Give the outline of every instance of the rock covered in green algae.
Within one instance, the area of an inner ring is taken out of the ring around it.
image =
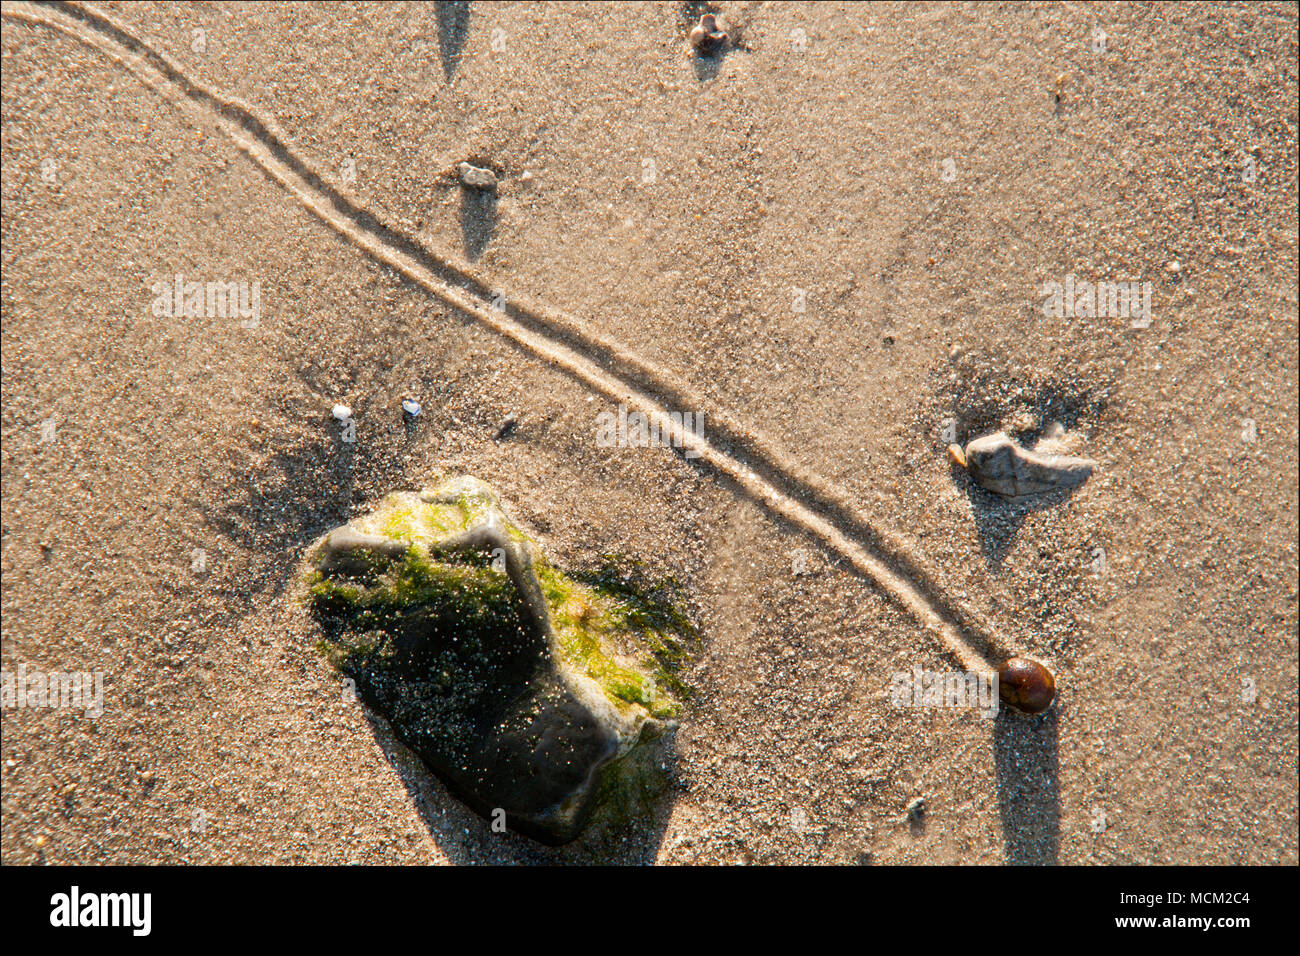
[[[508,827],[554,845],[576,838],[600,800],[626,803],[618,790],[645,786],[637,777],[655,761],[627,759],[634,748],[670,727],[685,690],[673,673],[693,632],[686,618],[663,601],[652,600],[609,567],[580,581],[553,568],[506,515],[489,487],[477,479],[459,476],[422,491],[389,494],[372,513],[326,534],[308,551],[309,602],[325,629],[324,651],[339,668],[354,679],[363,698],[390,721],[396,733],[471,806],[486,817],[504,809]]]

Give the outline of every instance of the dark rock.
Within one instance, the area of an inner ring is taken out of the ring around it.
[[[374,513],[323,536],[310,551],[310,602],[325,630],[327,655],[355,684],[365,703],[388,719],[397,735],[472,808],[490,819],[504,811],[507,828],[552,845],[574,840],[604,797],[624,798],[616,791],[654,789],[642,777],[658,763],[628,756],[669,729],[678,703],[670,690],[675,679],[661,651],[674,645],[673,629],[656,618],[633,618],[618,596],[581,583],[551,567],[503,511],[489,488],[473,478],[458,478],[422,492],[390,494]]]

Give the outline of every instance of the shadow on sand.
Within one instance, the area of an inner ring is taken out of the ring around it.
[[[1004,706],[998,711],[994,727],[995,776],[1008,863],[1015,865],[1053,865],[1058,863],[1060,815],[1058,773],[1058,716],[1055,708],[1038,717],[1023,716]]]
[[[1034,512],[1048,510],[1064,504],[1082,485],[1012,502],[980,487],[962,468],[954,464],[951,468],[953,480],[968,498],[983,556],[989,567],[1000,566],[1014,546],[1016,538],[1027,517]]]
[[[464,0],[441,0],[434,5],[439,35],[439,51],[444,74],[447,80],[451,79],[459,65],[461,51],[467,39],[470,15],[470,4]]]
[[[497,224],[498,196],[496,190],[462,187],[460,217],[463,241],[466,254],[470,261],[478,261],[494,234]]]

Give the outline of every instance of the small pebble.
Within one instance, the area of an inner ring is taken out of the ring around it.
[[[914,821],[918,820],[925,814],[926,810],[925,801],[923,797],[916,797],[907,804],[906,809],[907,816]]]
[[[468,187],[487,190],[494,190],[497,186],[497,179],[495,173],[489,169],[474,166],[467,162],[461,162],[459,166],[459,178],[461,183]]]
[[[1060,442],[1040,442],[1043,450],[1023,448],[1005,432],[998,432],[969,442],[964,449],[966,467],[972,479],[983,488],[1011,501],[1079,486],[1087,481],[1097,466],[1093,460],[1056,454],[1049,450]]]
[[[1027,411],[1022,410],[1016,413],[1011,417],[1010,426],[1014,431],[1031,431],[1037,424],[1035,417]]]
[[[404,398],[401,403],[404,416],[409,419],[413,419],[419,416],[422,411],[422,407],[416,400],[409,398]]]
[[[496,439],[501,439],[513,432],[517,424],[517,415],[512,412],[507,414],[495,435]]]
[[[714,14],[704,14],[697,25],[690,31],[689,38],[692,45],[700,54],[709,55],[719,51],[728,43],[728,35],[719,26]]]
[[[352,414],[350,408],[343,404],[337,404],[333,406],[332,414],[335,419],[341,422],[346,421],[351,418]]]

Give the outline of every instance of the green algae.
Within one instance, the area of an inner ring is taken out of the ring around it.
[[[596,681],[611,699],[642,705],[654,717],[674,717],[691,691],[678,674],[686,658],[686,644],[697,636],[688,619],[662,594],[621,572],[622,565],[608,556],[597,571],[567,575],[539,562],[538,575],[551,608],[558,643],[568,662]],[[618,647],[631,649],[619,654]]]
[[[322,627],[321,653],[354,681],[356,692],[389,721],[395,733],[472,808],[489,819],[504,810],[512,829],[555,846],[570,841],[595,820],[606,835],[648,815],[670,786],[664,756],[672,741],[641,746],[665,735],[690,692],[682,674],[699,638],[682,608],[676,581],[655,578],[640,563],[605,554],[592,569],[559,569],[511,522],[488,487],[473,478],[455,478],[420,493],[393,493],[366,515],[321,538],[309,552],[304,597]]]
[[[410,494],[389,495],[372,514],[353,522],[357,530],[411,545],[403,559],[373,558],[365,574],[338,579],[312,570],[307,581],[308,604],[321,619],[332,623],[333,639],[325,642],[329,659],[346,672],[377,663],[394,635],[409,628],[415,610],[423,627],[441,633],[484,657],[518,639],[520,624],[515,591],[499,560],[487,552],[464,551],[431,555],[429,546],[482,520],[496,503],[481,484],[432,502]],[[697,634],[677,602],[679,588],[674,580],[655,581],[639,563],[604,554],[597,569],[566,574],[534,551],[536,572],[549,608],[554,634],[553,657],[594,681],[615,706],[641,708],[652,718],[676,716],[691,690],[680,675]],[[504,528],[514,540],[531,540],[511,523]]]

